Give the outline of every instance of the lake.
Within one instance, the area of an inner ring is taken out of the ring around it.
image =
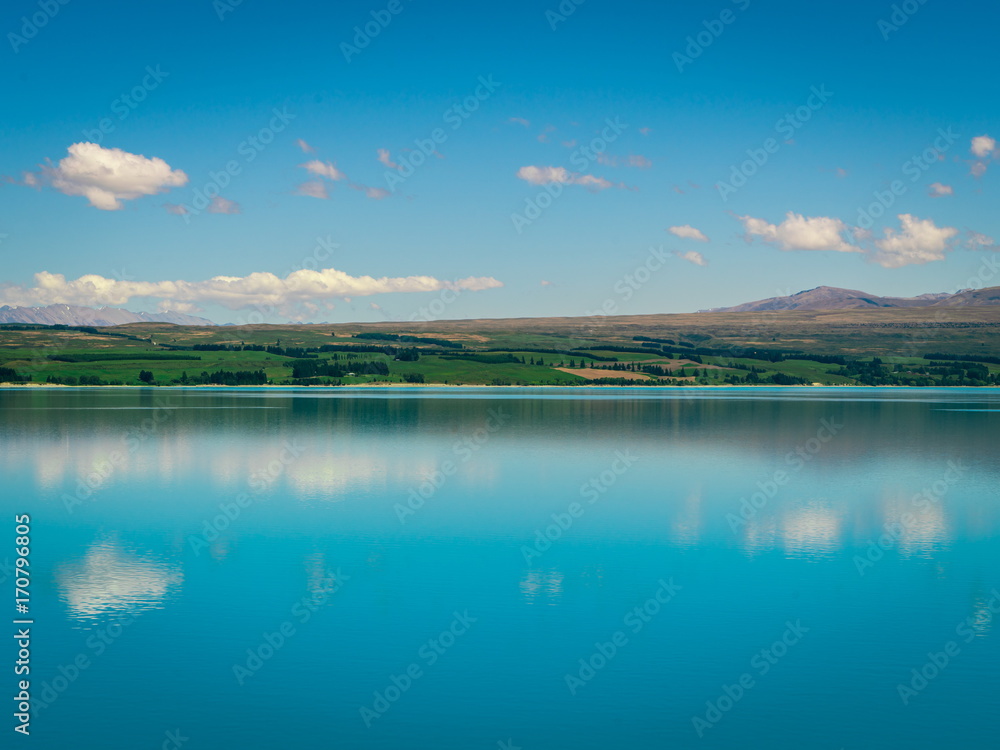
[[[32,748],[46,748],[455,748],[954,748],[996,745],[1000,675],[1000,498],[1000,392],[983,389],[388,389],[8,389],[0,391],[0,442],[8,539],[14,538],[14,514],[31,514]],[[1,554],[3,590],[13,596],[9,541]]]

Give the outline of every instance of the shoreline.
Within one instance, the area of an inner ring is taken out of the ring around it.
[[[675,390],[765,390],[778,389],[811,390],[828,389],[887,390],[891,389],[923,391],[932,390],[981,390],[1000,389],[998,385],[976,386],[910,386],[888,385],[871,386],[861,385],[778,385],[774,384],[754,385],[658,385],[654,386],[592,385],[509,385],[411,383],[387,384],[374,384],[368,383],[334,386],[250,385],[237,386],[215,385],[168,385],[158,386],[128,385],[79,385],[73,386],[49,383],[0,383],[0,390],[39,389],[103,389],[196,390],[200,389],[221,390],[283,390],[306,391],[314,390],[337,391],[361,389],[368,390],[425,389],[483,389],[500,390],[523,389],[567,389],[578,390],[621,389],[646,391],[670,389]]]

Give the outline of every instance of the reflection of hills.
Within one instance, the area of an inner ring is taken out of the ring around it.
[[[161,608],[169,594],[181,584],[183,577],[179,570],[148,557],[142,557],[126,552],[114,541],[94,542],[81,561],[64,566],[57,574],[57,582],[71,618],[86,621],[102,618],[121,618],[148,610]]]

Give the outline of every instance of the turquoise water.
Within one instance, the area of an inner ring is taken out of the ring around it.
[[[445,390],[0,390],[4,534],[14,537],[14,514],[31,514],[32,693],[37,703],[29,742],[33,748],[487,748],[950,748],[996,746],[1000,686],[1000,532],[998,393],[982,390],[767,389],[763,390],[449,389]],[[13,581],[4,569],[3,597],[13,597]]]

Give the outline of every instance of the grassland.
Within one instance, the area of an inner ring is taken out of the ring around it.
[[[286,385],[335,385],[416,383],[454,385],[575,385],[628,383],[638,385],[805,384],[840,385],[994,385],[1000,382],[1000,307],[859,310],[483,320],[316,325],[282,325],[198,327],[154,323],[95,328],[0,326],[0,380],[61,384],[122,385],[190,385],[217,382]],[[947,358],[927,359],[927,354],[948,354]]]

